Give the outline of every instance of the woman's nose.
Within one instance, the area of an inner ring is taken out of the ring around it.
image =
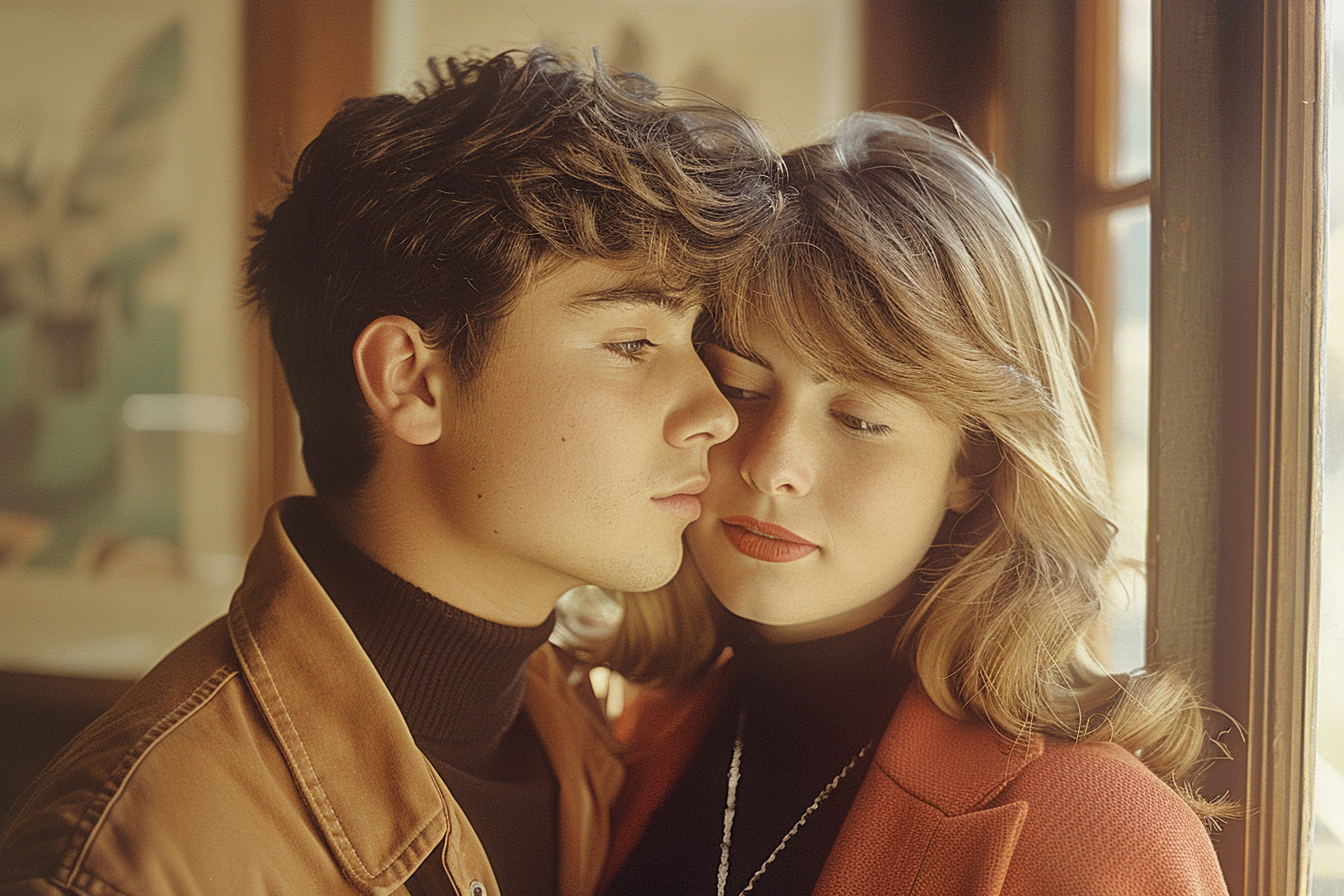
[[[795,496],[807,494],[812,484],[815,470],[815,453],[795,416],[786,409],[777,407],[752,424],[745,421],[734,439],[742,441],[740,473],[748,484],[765,494]]]

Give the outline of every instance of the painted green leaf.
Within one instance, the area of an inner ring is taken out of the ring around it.
[[[97,217],[133,190],[157,165],[163,148],[151,132],[135,127],[149,122],[166,109],[179,95],[183,81],[184,30],[181,21],[174,20],[135,50],[108,80],[99,103],[101,116],[76,167],[64,200],[64,213],[73,218]]]
[[[133,323],[138,311],[142,277],[151,265],[175,252],[180,245],[182,234],[181,227],[167,225],[136,243],[117,249],[104,268],[94,274],[103,276],[115,284],[120,297],[120,310],[124,319]]]
[[[41,190],[34,180],[32,169],[32,146],[24,146],[14,167],[0,172],[0,189],[17,201],[26,213],[31,214],[36,211],[41,201]]]
[[[120,100],[111,117],[109,126],[113,131],[149,117],[160,111],[178,95],[183,79],[183,29],[181,21],[173,21],[140,48],[124,75]]]

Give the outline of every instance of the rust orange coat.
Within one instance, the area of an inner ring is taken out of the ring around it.
[[[1014,743],[982,724],[954,719],[939,711],[919,686],[911,686],[896,709],[814,891],[814,896],[897,894],[904,896],[1084,896],[1225,896],[1227,891],[1210,839],[1195,814],[1133,755],[1114,744],[1077,744],[1038,735]],[[647,692],[622,719],[618,730],[626,742],[627,786],[617,803],[608,878],[632,851],[657,806],[665,799],[731,692],[731,660],[693,691]]]

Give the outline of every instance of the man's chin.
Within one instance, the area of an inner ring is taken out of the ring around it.
[[[607,591],[634,593],[654,591],[668,584],[679,570],[682,560],[679,541],[675,551],[659,557],[645,555],[636,559],[632,554],[629,562],[618,569],[611,570],[606,583],[594,582]]]

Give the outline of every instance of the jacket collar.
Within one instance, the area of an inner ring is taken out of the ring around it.
[[[916,682],[906,690],[878,747],[874,761],[908,793],[951,816],[964,814],[989,804],[1031,762],[1044,752],[1044,738],[1038,734],[1010,741],[982,722],[952,718],[939,709]]]
[[[1016,800],[995,806],[996,797],[1044,750],[1044,739],[1038,735],[1015,741],[1007,740],[983,723],[952,718],[937,708],[918,684],[911,685],[899,704],[815,890],[813,896],[839,896],[862,891],[855,884],[880,874],[884,891],[916,896],[956,893],[966,896],[999,896],[1029,807]]]
[[[280,522],[281,503],[271,509],[228,614],[228,626],[241,668],[315,823],[348,878],[369,893],[389,893],[398,888],[441,841],[446,865],[454,876],[494,883],[493,871],[468,821],[415,743],[394,700],[349,627],[294,548]],[[625,776],[616,744],[595,709],[586,705],[567,681],[570,671],[553,649],[546,645],[529,660],[524,702],[559,781],[560,896],[591,893],[605,858],[610,808]]]
[[[386,893],[398,887],[445,836],[448,816],[431,768],[417,748],[396,705],[350,629],[299,556],[281,526],[278,505],[271,509],[228,614],[228,626],[241,668],[314,821],[349,880],[371,893]]]

